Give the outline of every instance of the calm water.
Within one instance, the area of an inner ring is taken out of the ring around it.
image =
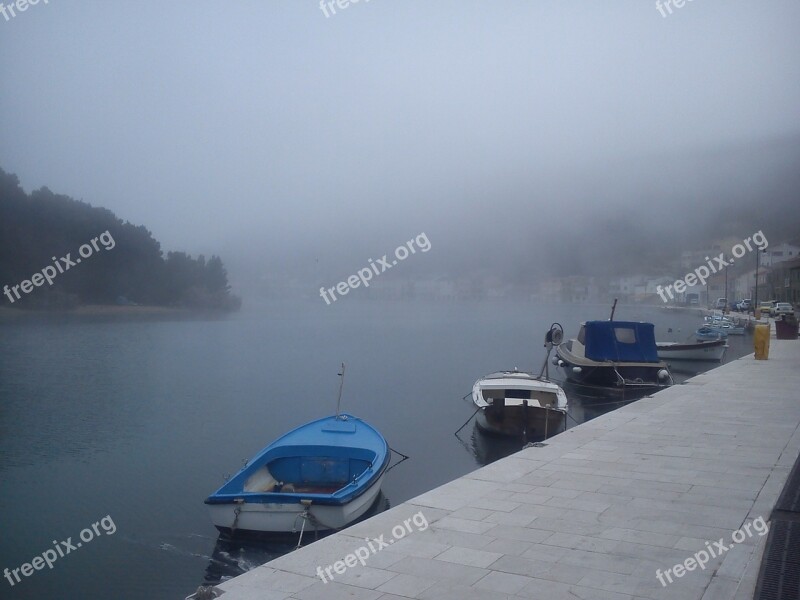
[[[324,303],[251,309],[222,320],[95,322],[85,319],[49,319],[0,324],[0,475],[2,479],[0,568],[17,568],[53,546],[53,540],[77,540],[81,530],[109,514],[117,529],[113,535],[101,535],[12,587],[5,578],[0,581],[0,598],[56,598],[173,599],[185,597],[207,578],[227,577],[253,567],[288,549],[288,545],[219,545],[202,500],[246,459],[287,429],[334,411],[340,361],[348,364],[342,408],[377,425],[394,448],[413,457],[389,473],[383,488],[389,503],[396,504],[519,449],[522,444],[482,437],[470,422],[457,439],[452,433],[474,412],[470,400],[462,400],[479,376],[501,368],[539,369],[544,356],[543,336],[552,321],[563,323],[567,336],[575,336],[579,320],[608,318],[609,306],[535,306],[525,303],[360,303],[356,297],[328,307]],[[660,340],[683,340],[698,326],[699,317],[647,308],[619,306],[616,318],[653,321]],[[620,406],[572,396],[571,413],[581,421]],[[750,351],[752,337],[731,338],[727,361]]]

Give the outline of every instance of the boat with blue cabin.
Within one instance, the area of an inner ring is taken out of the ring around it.
[[[280,437],[258,453],[233,477],[205,500],[215,527],[225,534],[246,533],[286,533],[312,529],[323,531],[343,528],[365,514],[378,499],[382,481],[390,461],[390,448],[380,432],[363,420],[348,414],[339,414],[307,423]]]
[[[673,379],[666,363],[659,359],[652,322],[610,321],[588,321],[582,324],[577,338],[559,344],[553,362],[563,370],[568,381],[581,385],[619,390],[638,389],[648,391],[673,385]]]

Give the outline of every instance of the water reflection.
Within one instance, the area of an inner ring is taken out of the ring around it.
[[[528,436],[525,440],[522,436],[516,437],[504,437],[488,434],[474,423],[468,447],[468,448],[475,458],[478,464],[484,466],[522,450],[529,443],[536,443],[544,441],[544,436]]]

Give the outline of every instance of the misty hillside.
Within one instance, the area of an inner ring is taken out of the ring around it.
[[[214,309],[237,309],[241,301],[230,293],[226,271],[219,257],[213,256],[207,262],[202,255],[195,259],[182,252],[170,252],[164,257],[159,243],[144,226],[136,226],[118,219],[111,211],[53,193],[46,188],[26,194],[21,188],[17,177],[0,169],[0,285],[8,286],[3,305],[21,308],[66,308],[84,304],[136,304]]]
[[[624,275],[645,272],[657,274],[669,268],[685,250],[704,249],[723,239],[742,239],[761,229],[773,243],[800,239],[800,137],[766,143],[727,147],[689,153],[671,160],[640,161],[628,165],[633,173],[628,190],[619,190],[616,204],[613,200],[588,207],[585,220],[578,219],[579,228],[571,233],[574,239],[585,239],[592,251],[582,244],[559,244],[560,252],[554,253],[551,273]],[[597,186],[599,190],[619,188],[610,181]]]
[[[293,282],[310,293],[345,277],[369,257],[376,258],[417,232],[413,220],[422,219],[434,249],[421,260],[408,261],[390,276],[394,279],[429,279],[468,280],[480,285],[490,281],[511,286],[535,286],[542,278],[579,275],[607,278],[645,274],[681,277],[680,263],[682,252],[707,248],[726,240],[741,240],[760,230],[771,243],[800,242],[800,135],[753,142],[695,146],[678,155],[651,154],[625,160],[614,157],[564,164],[560,171],[544,172],[536,164],[516,166],[513,170],[477,177],[465,172],[464,181],[439,197],[430,191],[431,201],[424,211],[409,209],[407,217],[385,219],[382,212],[344,215],[354,222],[332,222],[331,228],[293,231],[294,240],[287,241],[280,230],[268,238],[249,236],[246,252],[232,239],[231,248],[241,248],[231,269],[238,282],[251,287],[247,295],[272,292]],[[262,256],[278,256],[281,260],[265,263]],[[260,288],[254,283],[267,278],[271,285]],[[374,283],[376,288],[386,284],[381,280]]]
[[[497,180],[497,187],[507,194],[494,200],[497,217],[508,216],[501,226],[504,234],[487,237],[473,224],[457,231],[463,239],[481,239],[480,246],[465,244],[459,271],[464,274],[475,272],[475,264],[502,274],[505,280],[517,284],[529,283],[540,277],[578,275],[619,276],[647,273],[679,276],[673,270],[683,251],[706,248],[723,239],[742,239],[762,229],[768,240],[775,243],[800,239],[800,136],[745,144],[727,144],[714,147],[696,147],[677,156],[652,154],[622,161],[610,159],[571,166],[573,173],[562,178],[558,187],[544,192],[543,179],[520,172],[511,182]],[[431,227],[431,240],[437,232]]]

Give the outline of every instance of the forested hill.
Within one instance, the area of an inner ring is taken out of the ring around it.
[[[230,293],[226,271],[220,258],[213,255],[207,262],[202,255],[195,259],[183,252],[169,252],[164,257],[159,243],[144,226],[137,226],[117,218],[111,211],[53,193],[45,188],[26,194],[21,188],[17,177],[0,169],[0,285],[3,289],[1,306],[27,308],[67,308],[88,304],[133,304],[227,310],[239,309],[240,299]]]

